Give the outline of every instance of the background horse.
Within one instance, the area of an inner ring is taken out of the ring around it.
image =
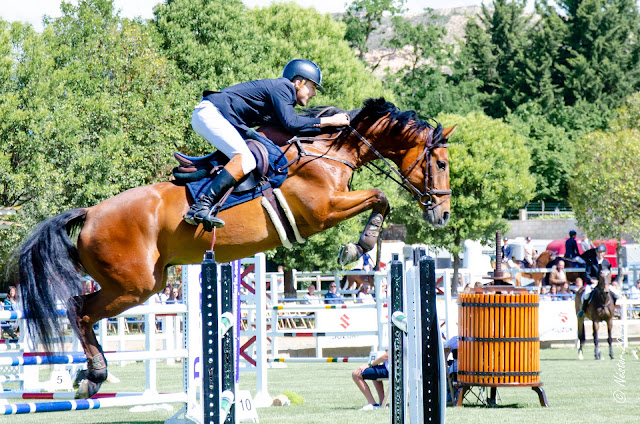
[[[543,280],[546,274],[547,273],[541,272],[527,272],[525,267],[523,265],[523,261],[516,260],[511,262],[515,264],[514,268],[518,268],[524,270],[521,272],[515,272],[516,285],[521,287],[521,278],[524,277],[533,279],[535,286],[541,286]],[[545,250],[545,251],[539,254],[532,268],[546,268],[548,263],[553,259],[554,254],[555,253],[549,250]]]
[[[615,305],[609,291],[611,280],[611,272],[607,270],[603,270],[600,274],[597,287],[593,289],[591,299],[583,317],[578,317],[578,337],[580,342],[579,353],[579,359],[583,360],[583,347],[585,339],[585,334],[584,319],[589,318],[593,324],[593,336],[595,348],[595,359],[603,359],[599,344],[598,332],[600,321],[606,321],[607,325],[608,334],[609,354],[611,359],[614,359],[612,344],[612,323],[614,315]],[[576,293],[575,300],[576,315],[581,310],[582,304],[582,294],[585,288],[583,287]]]
[[[91,207],[71,210],[41,222],[20,249],[18,273],[24,310],[31,318],[28,322],[31,335],[38,337],[47,351],[52,351],[64,328],[56,312],[60,304],[67,305],[67,315],[87,357],[87,378],[81,382],[76,396],[86,398],[96,393],[107,376],[107,364],[92,325],[101,319],[114,316],[145,301],[165,287],[168,266],[201,262],[204,251],[212,247],[212,233],[183,222],[183,217],[193,202],[185,186],[164,182],[128,190]],[[443,226],[449,218],[450,199],[447,139],[455,128],[434,127],[419,119],[414,111],[402,112],[384,99],[368,99],[362,109],[350,112],[352,126],[330,137],[318,137],[303,146],[295,143],[282,148],[290,164],[287,178],[281,187],[302,237],[308,237],[368,210],[372,212],[367,226],[375,219],[379,224],[388,211],[388,199],[380,189],[349,191],[349,182],[354,170],[382,156],[395,164],[401,175],[401,184],[415,193],[427,222],[435,226]],[[227,226],[217,230],[214,249],[217,262],[225,262],[242,258],[280,246],[280,237],[258,198],[219,213]],[[81,273],[82,268],[102,287],[99,291],[83,295]],[[78,238],[75,244],[69,234]]]

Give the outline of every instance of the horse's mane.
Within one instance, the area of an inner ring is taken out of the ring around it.
[[[351,121],[351,125],[355,127],[365,119],[371,119],[376,120],[387,115],[391,124],[389,128],[390,131],[410,131],[416,133],[420,133],[425,130],[433,128],[432,144],[438,144],[442,138],[442,125],[431,118],[428,119],[436,123],[435,127],[428,122],[419,118],[416,112],[412,110],[406,111],[401,111],[392,103],[382,98],[370,98],[365,100],[362,108],[346,111],[336,107],[330,106],[316,106],[305,109],[301,114],[302,116],[315,117],[319,114],[322,116],[332,116],[339,113],[345,113],[349,115]]]

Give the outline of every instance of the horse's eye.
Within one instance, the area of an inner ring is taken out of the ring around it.
[[[445,170],[447,166],[447,163],[444,161],[437,161],[436,163],[439,169],[441,170]]]

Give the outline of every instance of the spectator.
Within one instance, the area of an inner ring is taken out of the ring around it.
[[[559,260],[555,268],[550,272],[549,278],[549,282],[551,286],[555,286],[560,287],[567,282],[567,278],[565,270],[565,263],[563,260]]]
[[[583,286],[584,284],[582,278],[578,277],[577,277],[572,288],[573,293],[577,293]]]
[[[368,272],[372,271],[373,270],[375,266],[373,261],[371,257],[368,252],[363,254],[362,259],[363,259],[363,263],[362,270]]]
[[[524,254],[523,263],[524,267],[528,268],[532,268],[535,264],[535,260],[537,259],[537,252],[533,246],[531,242],[531,236],[526,236],[526,242],[523,248],[524,250]]]
[[[356,303],[368,304],[375,303],[373,296],[370,292],[370,290],[371,286],[367,283],[363,283],[360,287],[356,297]]]
[[[174,286],[172,289],[172,296],[174,300],[175,303],[182,303],[182,292],[180,287],[178,286]]]
[[[381,298],[385,299],[386,298],[389,296],[387,279],[388,278],[384,277],[381,279],[380,288],[382,293]],[[379,297],[378,295],[376,292],[376,296]]]
[[[551,295],[550,297],[548,286],[541,286],[540,293],[540,300],[551,300]]]
[[[7,310],[11,311],[15,311],[19,310],[18,303],[18,299],[17,290],[16,286],[9,286],[7,296],[4,301],[4,309]]]
[[[631,300],[636,300],[640,299],[640,279],[636,282],[634,287],[633,285],[630,289],[628,298]]]
[[[337,292],[337,287],[335,282],[331,282],[330,287],[329,285],[329,290],[325,295],[324,302],[327,304],[342,304],[345,302],[344,301],[341,294]]]
[[[586,234],[582,234],[581,237],[580,243],[580,247],[582,248],[583,253],[587,251],[588,250],[595,248],[595,245],[588,239]]]
[[[379,409],[384,399],[384,390],[383,383],[379,379],[389,379],[389,362],[388,351],[384,351],[386,352],[370,363],[359,367],[352,373],[352,377],[357,386],[365,397],[368,403],[360,410],[372,410]],[[376,390],[379,400],[377,404],[368,385],[364,380],[372,380],[374,387]]]
[[[571,300],[572,298],[572,294],[570,290],[569,291],[569,286],[568,282],[565,281],[565,282],[560,290],[560,300]]]
[[[558,295],[558,290],[557,286],[553,285],[551,285],[549,291],[550,289],[549,294],[550,296],[552,301],[556,301],[561,300],[559,296]]]
[[[158,294],[159,300],[160,298],[161,303],[166,304],[171,297],[172,291],[172,287],[171,285],[167,285],[162,292]]]
[[[310,284],[308,288],[308,292],[304,294],[303,298],[303,302],[304,304],[313,305],[317,305],[321,303],[321,299],[315,293],[316,287],[313,283],[311,284]],[[317,279],[319,280],[320,278],[318,275]]]
[[[569,233],[569,238],[565,242],[565,258],[573,259],[575,261],[581,264],[584,264],[584,260],[580,256],[577,244],[576,237],[576,231],[572,230]]]
[[[475,281],[474,288],[481,288],[483,287],[483,283],[481,281],[477,281],[476,283]]]
[[[444,348],[445,352],[449,351],[451,355],[452,359],[450,361],[447,357],[448,372],[453,382],[457,381],[457,376],[458,354],[458,336],[452,336],[447,342]]]
[[[512,246],[508,242],[508,237],[505,236],[503,239],[502,254],[502,262],[505,263],[512,259],[513,255],[513,250]]]
[[[19,311],[19,304],[17,290],[16,286],[9,286],[7,296],[4,301],[4,309],[10,311]],[[14,339],[18,338],[17,330],[18,332],[18,321],[12,321],[3,323],[2,328],[7,334],[9,338]]]

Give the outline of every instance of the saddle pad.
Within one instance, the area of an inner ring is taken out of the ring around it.
[[[263,191],[270,187],[274,189],[280,187],[286,178],[288,173],[288,169],[279,172],[278,169],[283,168],[288,162],[281,149],[272,142],[261,136],[259,141],[267,149],[269,158],[269,168],[267,174],[268,181],[265,182],[249,190],[236,194],[235,192],[230,195],[220,210],[227,209],[237,205],[254,199],[261,196]],[[197,181],[187,183],[186,185],[193,199],[197,199],[203,194],[207,193],[213,178],[208,177]],[[219,163],[220,166],[228,160],[224,155],[218,155],[225,161]],[[212,159],[212,164],[216,167],[216,162]]]

